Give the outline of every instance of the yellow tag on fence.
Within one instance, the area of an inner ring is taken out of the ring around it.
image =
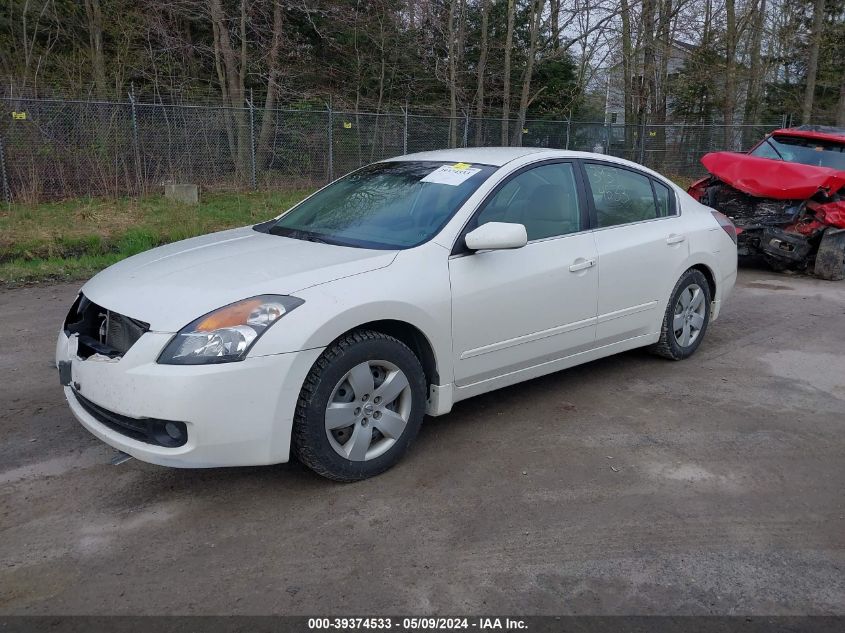
[[[350,122],[345,121],[343,124],[344,129],[351,129],[352,127],[352,123]]]
[[[27,113],[25,112],[21,112],[13,111],[12,114],[12,118],[15,120],[26,120],[27,118]]]

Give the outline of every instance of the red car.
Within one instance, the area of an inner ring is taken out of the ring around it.
[[[719,152],[707,154],[700,160],[710,175],[694,183],[688,191],[695,199],[729,216],[737,226],[739,256],[760,255],[776,270],[792,269],[810,272],[823,279],[840,280],[845,276],[845,129],[806,125],[773,131],[747,153]]]

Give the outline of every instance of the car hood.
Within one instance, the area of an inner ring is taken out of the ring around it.
[[[95,303],[108,309],[148,323],[153,331],[175,332],[193,320],[215,309],[242,299],[262,294],[293,294],[305,288],[384,267],[395,259],[396,251],[372,250],[310,242],[264,233],[246,227],[202,236],[156,248],[121,261],[101,272],[83,286],[82,292]]]
[[[835,169],[788,162],[729,152],[715,152],[706,154],[701,160],[705,168],[713,175],[734,188],[756,197],[790,200],[810,199],[820,188],[835,192],[845,186],[845,172]]]

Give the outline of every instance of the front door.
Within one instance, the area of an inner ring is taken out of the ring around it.
[[[468,228],[474,228],[490,221],[520,223],[526,227],[529,243],[521,249],[454,254],[449,262],[452,297],[453,346],[456,384],[460,387],[473,384],[589,349],[594,345],[598,281],[596,264],[597,256],[593,235],[587,228],[586,215],[578,188],[576,167],[570,162],[552,162],[522,170],[503,183],[484,204]]]

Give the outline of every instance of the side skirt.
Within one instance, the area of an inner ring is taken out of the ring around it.
[[[638,336],[554,360],[460,387],[456,385],[453,389],[453,403],[481,394],[569,368],[578,365],[622,352],[656,343],[659,338],[659,332]]]

